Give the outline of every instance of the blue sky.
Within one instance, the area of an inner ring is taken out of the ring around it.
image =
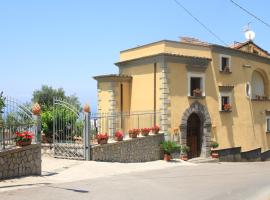
[[[117,69],[114,65],[119,56],[119,51],[129,48],[163,39],[178,40],[178,36],[191,36],[210,42],[220,44],[217,40],[199,25],[172,0],[138,0],[134,1],[120,0],[108,1],[86,0],[0,0],[0,75],[0,91],[4,90],[4,94],[26,101],[30,101],[33,91],[40,88],[44,83],[55,88],[62,87],[69,94],[76,94],[80,99],[82,103],[89,102],[95,110],[96,104],[96,83],[91,76],[104,74],[117,73]],[[202,1],[194,0],[178,0],[184,5],[198,18],[227,43],[245,40],[242,28],[250,22],[253,30],[257,33],[255,42],[263,48],[270,51],[270,29],[242,11],[227,0],[206,0]],[[234,0],[266,21],[270,24],[269,0]]]

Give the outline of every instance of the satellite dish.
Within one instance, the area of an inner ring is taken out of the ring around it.
[[[245,38],[250,41],[253,40],[254,40],[255,36],[255,32],[251,30],[247,30],[246,32],[245,30]]]

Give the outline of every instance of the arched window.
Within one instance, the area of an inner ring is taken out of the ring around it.
[[[252,76],[252,80],[251,84],[252,88],[251,89],[252,95],[252,99],[258,99],[262,98],[266,96],[265,87],[265,85],[263,77],[260,72],[254,71]]]

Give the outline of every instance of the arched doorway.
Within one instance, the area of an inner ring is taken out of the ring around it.
[[[189,117],[187,123],[187,146],[191,147],[190,148],[190,151],[188,155],[189,158],[199,157],[201,153],[201,121],[199,117],[196,113],[192,113]]]
[[[197,156],[195,155],[202,157],[208,157],[210,156],[211,144],[211,126],[212,128],[210,115],[209,113],[206,106],[202,105],[200,102],[196,101],[191,104],[189,108],[186,109],[182,116],[181,122],[180,124],[181,138],[181,142],[180,140],[181,145],[186,145],[188,146],[187,142],[191,143],[190,142],[190,137],[188,137],[189,130],[193,129],[192,127],[194,127],[193,131],[198,133],[199,137],[197,135],[197,144],[201,145],[197,148],[197,152],[194,151],[192,155]],[[198,124],[193,126],[192,125],[192,124]],[[198,129],[200,131],[195,131]],[[195,145],[194,149],[197,146]]]

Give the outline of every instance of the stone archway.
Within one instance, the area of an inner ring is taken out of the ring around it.
[[[211,119],[209,113],[206,107],[197,101],[193,103],[192,103],[190,107],[189,108],[185,110],[182,117],[180,126],[181,138],[181,145],[187,145],[187,134],[188,120],[190,116],[190,115],[194,113],[198,115],[200,119],[202,127],[201,134],[202,134],[201,139],[202,139],[201,144],[201,150],[200,157],[208,157],[210,156],[211,144],[211,126],[212,128]]]

